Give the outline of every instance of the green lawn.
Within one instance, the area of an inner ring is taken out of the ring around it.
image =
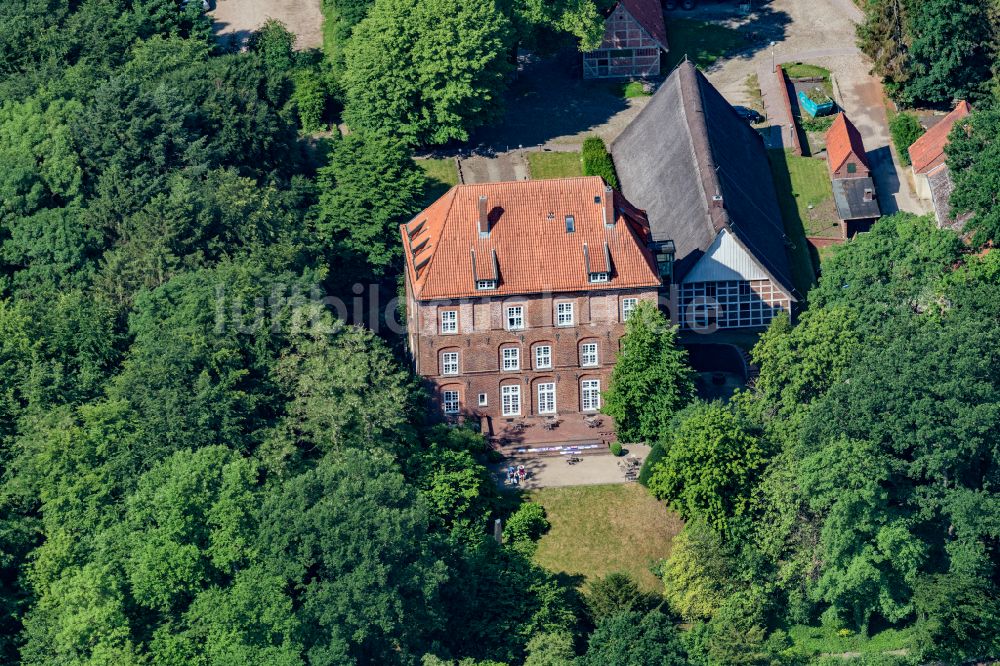
[[[454,185],[458,184],[458,172],[453,159],[449,158],[440,159],[436,158],[415,159],[415,161],[424,171],[428,180],[427,195],[428,202],[435,200]]]
[[[582,176],[583,172],[580,152],[528,152],[527,157],[532,179],[546,179]]]
[[[839,233],[832,198],[832,189],[825,160],[796,156],[789,151],[769,150],[771,168],[785,227],[785,232],[794,246],[790,251],[791,268],[797,289],[804,294],[815,281],[814,262],[804,236],[835,236]]]
[[[876,653],[903,654],[912,647],[913,637],[912,629],[898,630],[888,629],[866,638],[854,632],[846,631],[842,634],[834,629],[801,625],[794,625],[789,630],[789,636],[795,646],[808,654],[815,655],[827,654],[840,655],[851,653],[870,654]]]
[[[622,85],[621,90],[621,95],[626,98],[646,97],[651,95],[651,93],[647,92],[642,82],[636,81],[631,81]]]
[[[662,583],[648,570],[651,564],[669,555],[673,538],[682,528],[681,520],[638,483],[542,489],[531,493],[530,500],[543,504],[552,527],[539,541],[535,560],[549,570],[592,578],[617,571],[629,572],[649,591],[662,592]]]
[[[821,77],[828,81],[830,77],[830,70],[814,65],[797,62],[794,63],[783,63],[782,67],[786,74],[790,78],[808,78]]]
[[[670,47],[666,63],[668,72],[686,57],[702,68],[713,64],[723,56],[745,48],[748,44],[745,38],[738,30],[715,24],[689,19],[673,19],[667,22],[667,36]]]

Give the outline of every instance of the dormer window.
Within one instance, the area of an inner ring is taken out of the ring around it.
[[[588,277],[590,283],[607,283],[610,279],[610,274],[607,272],[591,272]]]
[[[487,290],[493,290],[497,289],[497,280],[476,280],[476,289],[480,291]]]

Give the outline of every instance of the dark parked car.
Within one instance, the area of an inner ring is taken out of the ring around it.
[[[764,121],[764,117],[756,110],[742,106],[733,106],[734,109],[740,117],[752,124],[757,124]]]

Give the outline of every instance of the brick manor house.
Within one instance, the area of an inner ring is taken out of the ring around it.
[[[598,177],[457,185],[400,229],[405,253],[408,342],[416,371],[434,387],[443,414],[494,420],[597,412],[601,406],[601,392],[606,390],[628,317],[641,300],[655,303],[673,257],[661,253],[657,264],[646,216]]]

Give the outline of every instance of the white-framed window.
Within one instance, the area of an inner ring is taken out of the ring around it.
[[[442,369],[442,375],[455,375],[459,374],[459,353],[454,351],[450,352],[443,352],[441,365]]]
[[[443,334],[452,334],[457,333],[457,310],[445,310],[440,312],[440,332]]]
[[[552,347],[549,345],[539,345],[535,347],[535,369],[547,369],[552,367]]]
[[[508,306],[506,309],[506,324],[507,330],[519,330],[524,328],[524,310],[523,306]]]
[[[537,409],[539,414],[552,414],[556,413],[556,402],[555,383],[541,383],[537,385]]]
[[[478,280],[476,283],[476,290],[493,290],[497,288],[497,280]]]
[[[591,379],[581,381],[581,406],[583,411],[596,411],[600,409],[601,405],[600,384],[600,380]]]
[[[516,347],[506,347],[502,349],[502,369],[505,371],[515,371],[520,370],[520,349]]]
[[[502,416],[516,416],[521,414],[521,389],[520,385],[505,385],[501,387],[502,405]]]
[[[574,307],[572,302],[561,302],[556,304],[556,324],[559,326],[569,326],[574,324]]]
[[[621,305],[622,321],[627,322],[638,305],[638,298],[624,298]]]
[[[488,406],[488,394],[484,393],[480,393],[478,396],[478,407],[484,407]]]
[[[610,274],[607,272],[593,272],[589,274],[589,283],[604,283],[610,281]]]
[[[598,344],[593,342],[585,343],[580,346],[580,364],[585,367],[598,365]]]
[[[443,406],[443,410],[445,414],[450,415],[459,413],[459,408],[460,404],[459,399],[459,392],[455,390],[446,390],[442,392]]]

